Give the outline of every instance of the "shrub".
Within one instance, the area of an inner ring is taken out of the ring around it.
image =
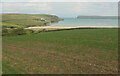
[[[11,31],[11,35],[22,35],[26,34],[25,30],[22,28],[16,28],[18,29],[14,29]]]
[[[2,29],[2,36],[4,36],[9,34],[9,30],[7,29]]]
[[[32,30],[25,30],[26,35],[27,34],[31,34],[35,32]]]
[[[2,33],[8,33],[8,29],[2,29]]]

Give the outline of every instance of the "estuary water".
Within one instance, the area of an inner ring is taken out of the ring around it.
[[[61,18],[65,20],[61,21],[57,22],[59,23],[54,23],[50,26],[54,26],[65,27],[78,27],[82,26],[82,27],[86,26],[85,27],[87,26],[90,27],[88,26],[93,27],[91,26],[95,27],[97,26],[97,27],[101,26],[99,27],[105,27],[103,26],[107,27],[105,26],[110,27],[118,27],[118,19],[83,19],[77,18],[79,19],[75,18]]]

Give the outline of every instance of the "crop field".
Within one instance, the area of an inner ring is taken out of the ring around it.
[[[24,35],[12,36],[4,36],[3,39],[3,48],[2,52],[3,58],[3,62],[2,66],[3,70],[3,74],[114,74],[118,73],[118,29],[75,29],[73,30],[66,30],[58,31],[44,32],[37,34]]]

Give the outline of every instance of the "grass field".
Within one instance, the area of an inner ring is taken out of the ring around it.
[[[44,26],[49,25],[50,21],[51,23],[60,21],[61,19],[54,15],[42,14],[2,14],[2,24],[3,28],[21,28],[22,26],[22,28],[26,27],[35,26]],[[41,21],[41,18],[45,19],[46,20],[48,21]]]
[[[59,31],[47,32],[43,32],[39,34],[35,34],[18,36],[12,36],[8,37],[8,36],[3,37],[3,73],[6,74],[29,74],[69,74],[100,74],[98,73],[105,74],[111,74],[118,73],[118,30],[116,29],[77,29],[75,30],[67,30]]]

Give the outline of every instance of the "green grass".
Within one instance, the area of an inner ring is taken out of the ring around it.
[[[38,26],[44,26],[49,24],[50,21],[51,22],[58,22],[60,19],[61,21],[61,19],[54,15],[40,14],[2,14],[2,24],[3,28],[7,28],[5,27],[9,28],[13,27],[12,28],[14,27],[15,28],[23,27]],[[41,18],[44,18],[45,20],[49,20],[49,22],[48,21],[41,21]]]
[[[118,73],[118,30],[116,29],[78,29],[74,30],[67,30],[59,31],[47,32],[43,32],[39,34],[27,35],[18,36],[14,36],[6,37],[8,36],[3,37],[3,73],[6,74],[29,74],[69,74],[111,74]]]

